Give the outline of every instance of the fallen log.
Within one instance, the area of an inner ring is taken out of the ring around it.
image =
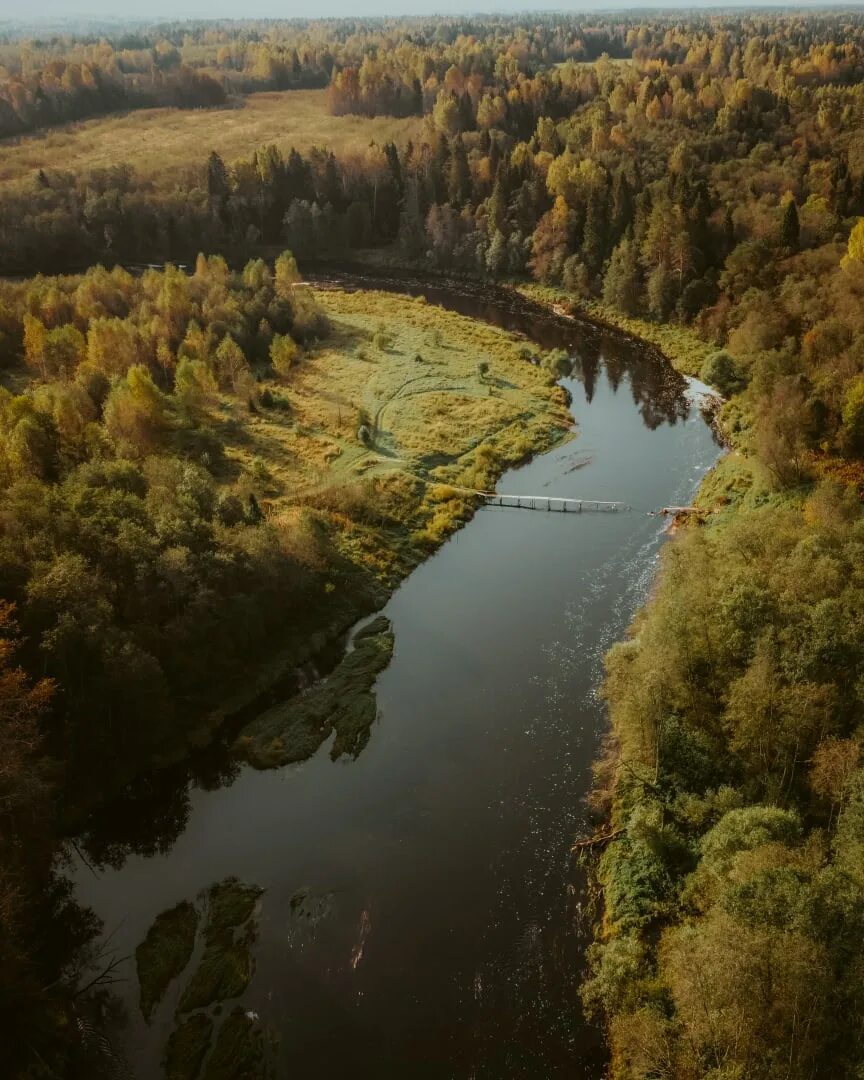
[[[595,835],[588,838],[576,841],[571,847],[571,853],[588,849],[598,846],[602,846],[623,835],[626,830],[621,828],[605,834]]]

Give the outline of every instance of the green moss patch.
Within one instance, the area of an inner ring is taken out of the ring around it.
[[[206,948],[198,967],[182,994],[177,1011],[183,1013],[238,997],[248,986],[252,973],[251,945],[255,936],[254,909],[262,890],[255,886],[245,885],[232,877],[211,887],[208,893],[208,912],[204,935]]]
[[[205,936],[208,945],[224,938],[226,934],[231,935],[234,929],[246,923],[253,914],[256,902],[262,891],[258,886],[245,885],[232,877],[211,887],[209,894],[209,905]]]
[[[183,993],[177,1011],[182,1013],[237,997],[246,989],[252,976],[251,939],[247,938],[240,941],[208,947],[196,971]]]
[[[336,735],[331,755],[335,759],[344,754],[356,757],[365,745],[377,713],[373,686],[378,675],[389,663],[395,645],[388,618],[379,616],[355,635],[353,648],[328,678],[300,697],[294,698],[267,711],[246,727],[237,743],[237,752],[257,768],[276,767],[305,759],[335,730]]]
[[[213,1022],[204,1013],[198,1013],[182,1021],[175,1029],[169,1038],[163,1063],[166,1080],[194,1080],[199,1074],[202,1063],[210,1045],[213,1029]]]
[[[204,1073],[204,1080],[260,1080],[267,1075],[264,1038],[253,1017],[245,1012],[242,1007],[236,1007],[220,1026],[213,1050],[208,1059]]]
[[[140,1006],[145,1019],[149,1019],[153,1011],[162,999],[171,981],[180,975],[189,962],[192,954],[199,917],[195,907],[187,900],[159,915],[150,928],[144,940],[136,949],[136,964],[140,990]]]

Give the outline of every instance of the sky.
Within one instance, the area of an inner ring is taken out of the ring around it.
[[[564,0],[469,0],[145,0],[144,5],[138,0],[39,0],[31,7],[19,0],[0,0],[0,19],[18,20],[55,19],[59,17],[90,16],[146,20],[194,18],[246,18],[269,17],[275,18],[415,14],[466,15],[482,12],[514,12],[548,10],[573,12],[644,7],[689,9],[723,6],[748,6],[743,3],[694,3],[690,0],[653,0],[641,3],[637,0],[585,0],[569,3]],[[794,6],[785,1],[757,0],[758,6]]]

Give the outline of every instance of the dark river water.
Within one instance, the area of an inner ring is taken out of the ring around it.
[[[231,874],[264,887],[254,978],[242,1002],[278,1035],[277,1077],[425,1078],[600,1077],[603,1069],[602,1042],[580,1013],[578,992],[583,944],[581,879],[568,854],[573,835],[585,824],[590,768],[607,720],[597,694],[604,652],[619,638],[653,582],[664,522],[646,511],[686,503],[720,451],[697,405],[701,389],[640,348],[506,296],[402,283],[399,287],[566,350],[575,367],[564,379],[579,437],[501,478],[498,491],[623,501],[629,512],[567,514],[486,508],[405,581],[384,609],[394,625],[396,654],[377,682],[378,722],[358,759],[331,762],[326,745],[308,762],[268,773],[229,767],[213,752],[191,773],[162,777],[130,804],[114,809],[85,838],[91,866],[75,861],[77,896],[103,919],[110,951],[131,956],[156,914]],[[146,1026],[139,1013],[132,961],[124,962],[128,980],[114,987],[129,1008],[120,1039],[138,1078],[159,1077],[160,1052],[173,1021],[170,1000]],[[290,902],[302,892],[304,918]]]

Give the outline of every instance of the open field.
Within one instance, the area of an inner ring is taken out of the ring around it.
[[[129,162],[142,174],[165,178],[171,171],[190,164],[202,163],[213,149],[228,161],[251,154],[257,147],[269,143],[302,151],[322,145],[340,155],[363,150],[371,141],[403,143],[415,135],[421,122],[419,118],[395,119],[391,117],[331,116],[327,109],[327,90],[297,90],[251,94],[236,108],[186,110],[170,108],[144,110],[72,124],[0,143],[0,185],[24,179],[40,168],[79,172]]]
[[[393,294],[365,292],[319,292],[333,327],[329,339],[300,362],[287,380],[262,382],[287,408],[263,411],[244,420],[237,441],[227,438],[226,454],[236,471],[268,477],[263,493],[275,510],[365,478],[397,476],[476,489],[490,483],[501,468],[551,444],[571,425],[561,392],[544,368],[527,362],[522,354],[526,346],[507,333],[422,302]]]

